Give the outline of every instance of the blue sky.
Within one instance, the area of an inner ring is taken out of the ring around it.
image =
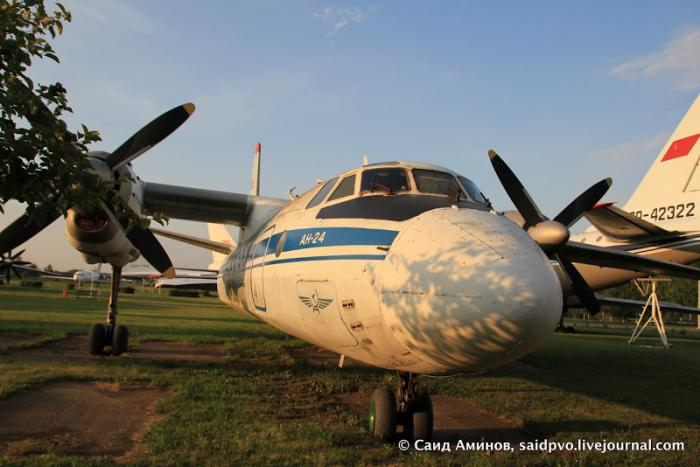
[[[54,44],[62,64],[35,63],[30,72],[37,82],[63,82],[75,113],[67,119],[75,129],[80,122],[100,131],[104,140],[93,148],[111,151],[149,120],[173,106],[192,100],[198,108],[192,118],[168,139],[133,163],[136,170],[145,180],[239,192],[249,190],[252,149],[258,140],[263,142],[262,194],[283,197],[292,186],[305,191],[314,181],[360,164],[365,153],[371,161],[399,159],[425,161],[449,167],[473,179],[500,210],[511,206],[488,162],[487,150],[494,147],[511,165],[545,213],[553,216],[581,191],[602,178],[612,176],[615,183],[606,200],[624,202],[700,90],[700,2],[479,2],[475,1],[411,2],[231,1],[214,2],[81,0],[64,2],[74,17]],[[61,221],[29,242],[26,257],[42,266],[83,267],[79,257],[65,242]],[[205,251],[164,241],[177,266],[204,266],[210,261]],[[173,221],[170,229],[205,236],[203,225]],[[22,209],[13,203],[0,218],[0,228],[9,223]]]

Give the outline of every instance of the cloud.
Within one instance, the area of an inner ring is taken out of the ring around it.
[[[679,37],[672,40],[665,45],[662,50],[650,54],[646,56],[633,59],[619,65],[612,70],[612,74],[619,76],[631,78],[643,76],[655,76],[664,74],[673,76],[682,89],[691,89],[700,87],[700,28],[696,28]]]
[[[368,16],[374,13],[375,9],[374,7],[369,7],[365,10],[357,7],[351,8],[342,8],[324,7],[321,11],[314,13],[314,16],[326,24],[331,25],[331,29],[328,34],[328,38],[334,36],[336,32],[352,24],[359,24],[368,18]]]
[[[596,150],[589,153],[585,156],[587,159],[612,163],[626,163],[634,161],[641,161],[647,163],[648,159],[646,156],[650,153],[659,151],[668,138],[668,133],[660,133],[645,140],[637,142],[624,143],[613,147]]]
[[[74,14],[74,19],[81,16],[85,19],[87,19],[102,27],[122,29],[144,35],[152,35],[163,31],[163,26],[149,17],[139,9],[127,2],[114,0],[102,0],[97,3],[82,1],[71,1],[65,2],[67,8]],[[100,8],[92,8],[97,5]]]

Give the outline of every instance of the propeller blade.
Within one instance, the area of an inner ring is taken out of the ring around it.
[[[60,217],[60,213],[48,213],[41,219],[37,218],[33,219],[26,213],[25,213],[4,229],[0,234],[0,253],[8,252],[12,249],[22,244],[30,239]]]
[[[175,278],[175,270],[169,256],[155,236],[150,230],[146,229],[133,228],[126,236],[131,242],[141,253],[144,258],[166,278]]]
[[[571,281],[572,287],[575,293],[585,308],[593,315],[597,314],[601,309],[600,305],[593,291],[578,271],[565,255],[560,253],[556,254],[556,258],[564,271]]]
[[[524,230],[547,219],[538,208],[520,181],[508,166],[495,151],[489,149],[488,154],[497,176],[512,202],[525,220]]]
[[[12,255],[10,250],[9,255],[9,259],[12,261],[17,260],[15,259],[19,257],[27,250],[25,249],[24,249],[20,251],[20,252],[13,255]]]
[[[15,274],[17,278],[21,280],[22,278],[21,274],[19,273],[17,269],[10,267],[10,268],[14,274]]]
[[[554,220],[569,227],[575,223],[588,211],[596,205],[612,185],[612,178],[606,178],[592,186],[580,195],[558,214]]]
[[[111,169],[115,169],[124,164],[129,162],[145,152],[163,140],[185,122],[194,111],[196,107],[191,103],[186,103],[170,110],[161,115],[146,125],[128,139],[104,160]]]

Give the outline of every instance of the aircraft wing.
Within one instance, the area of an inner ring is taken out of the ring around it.
[[[665,275],[696,280],[700,280],[700,269],[668,261],[660,260],[631,253],[616,248],[604,248],[577,242],[569,241],[563,248],[566,255],[572,262],[633,271],[656,275]]]
[[[38,269],[25,266],[21,265],[12,265],[12,268],[23,272],[27,272],[40,275],[42,277],[47,278],[64,279],[73,281],[72,275],[68,275],[64,273],[53,272],[43,271]]]
[[[638,300],[610,297],[596,294],[596,297],[602,305],[626,307],[627,308],[634,308],[640,310],[645,306],[646,302],[645,300]],[[686,313],[700,315],[700,308],[691,307],[669,302],[661,301],[660,304],[662,311],[666,311]],[[583,306],[576,296],[570,296],[567,300],[567,306],[571,308],[583,308]]]
[[[288,201],[236,193],[186,187],[148,182],[143,182],[143,209],[148,212],[158,212],[166,214],[168,217],[195,221],[237,225],[245,225],[253,211],[265,213],[277,213]]]
[[[672,233],[654,224],[612,205],[612,203],[606,203],[595,207],[584,214],[587,220],[604,235],[609,238],[620,241],[627,241],[645,237],[669,234]]]
[[[43,274],[40,277],[43,279],[64,280],[65,281],[75,282],[74,281],[73,277],[62,276],[58,275],[53,275]]]

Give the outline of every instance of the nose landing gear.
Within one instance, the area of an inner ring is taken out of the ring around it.
[[[381,387],[375,390],[370,401],[369,426],[371,434],[384,439],[392,439],[397,435],[404,439],[428,440],[432,437],[433,427],[433,414],[431,398],[427,393],[419,392],[417,376],[412,373],[397,372],[398,380],[397,389],[394,394],[387,387]],[[397,427],[401,427],[402,431],[397,434]]]
[[[117,266],[113,266],[112,272],[110,296],[108,306],[106,324],[99,323],[95,323],[91,326],[88,334],[89,348],[90,355],[103,355],[105,347],[111,347],[111,355],[117,356],[127,351],[128,347],[128,330],[126,326],[122,325],[117,325],[118,305],[118,297],[122,268]]]

